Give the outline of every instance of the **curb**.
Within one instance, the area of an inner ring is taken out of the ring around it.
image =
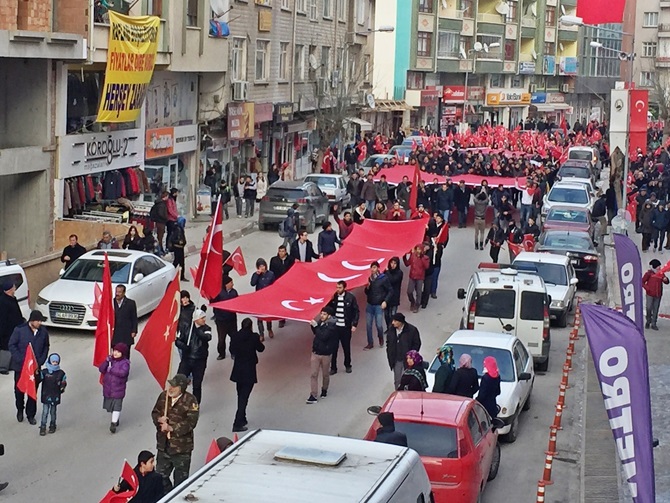
[[[256,222],[251,222],[247,223],[244,227],[234,230],[224,235],[224,241],[229,242],[234,241],[246,235],[256,231],[258,228]],[[185,255],[187,257],[195,254],[200,253],[200,249],[194,245],[188,245]]]

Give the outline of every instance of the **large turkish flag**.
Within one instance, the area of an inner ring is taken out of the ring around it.
[[[619,24],[623,22],[623,18],[626,0],[578,0],[577,5],[577,16],[582,18],[585,24],[601,24],[612,23]]]
[[[474,187],[481,185],[482,180],[487,180],[490,186],[496,187],[500,184],[507,188],[516,188],[518,179],[518,186],[524,189],[526,180],[523,176],[517,179],[511,177],[489,176],[485,176],[465,174],[466,175],[455,175],[450,177],[455,184],[463,180],[467,186]],[[415,168],[410,165],[398,165],[392,168],[385,168],[380,170],[374,181],[380,181],[380,175],[385,175],[389,184],[396,185],[401,182],[404,176],[407,176],[409,180],[414,180]],[[433,174],[423,171],[418,171],[420,178],[427,184],[433,184],[436,179],[439,184],[446,184],[446,177]]]

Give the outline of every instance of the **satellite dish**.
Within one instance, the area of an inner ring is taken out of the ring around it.
[[[316,70],[318,67],[319,66],[318,61],[315,55],[314,54],[310,54],[308,60],[309,60],[309,64],[312,69]]]
[[[481,52],[483,48],[483,46],[481,42],[478,41],[474,43],[474,51],[477,52]]]
[[[371,94],[367,94],[366,97],[366,101],[370,109],[375,109],[376,105],[376,103],[373,95]]]
[[[485,53],[488,53],[489,52],[489,48],[487,44],[483,44],[483,49]]]
[[[532,15],[532,16],[537,17],[537,3],[532,3],[530,7],[530,11]]]
[[[563,5],[560,6],[560,7],[562,15],[566,15],[566,13],[565,9]]]
[[[506,17],[510,10],[509,4],[506,1],[501,1],[496,5],[495,10],[501,15]]]
[[[564,51],[564,47],[562,43],[559,43],[559,47],[560,51]]]
[[[447,9],[448,7],[447,0],[442,0],[442,7],[443,9]]]
[[[531,49],[531,55],[534,61],[535,60],[537,59],[537,54],[535,50],[536,49]]]
[[[460,55],[462,59],[467,59],[467,54],[464,47],[461,44],[459,51]]]
[[[214,15],[217,19],[223,16],[227,11],[229,2],[225,0],[210,0],[210,6],[212,11]]]

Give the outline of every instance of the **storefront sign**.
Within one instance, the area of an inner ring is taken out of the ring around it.
[[[480,86],[469,86],[467,90],[467,98],[469,102],[482,101],[485,99],[485,88]]]
[[[519,68],[518,73],[521,74],[525,74],[530,75],[535,74],[536,70],[536,63],[534,62],[519,62]]]
[[[544,56],[543,65],[543,75],[556,75],[556,60],[555,56]]]
[[[132,129],[102,133],[94,133],[78,135],[71,135],[59,137],[59,161],[57,178],[62,179],[71,177],[117,169],[121,169],[142,164],[144,159],[144,132],[140,129]]]
[[[254,109],[254,122],[257,124],[272,121],[273,117],[273,109],[274,107],[272,103],[256,103]]]
[[[463,103],[465,100],[465,86],[444,86],[443,91],[443,103]]]
[[[543,92],[536,92],[531,94],[531,104],[542,104],[546,103],[547,99],[547,93]]]
[[[262,10],[258,12],[258,32],[270,32],[272,29],[272,10]]]
[[[574,57],[561,57],[559,64],[559,75],[577,75],[578,67],[578,58]]]
[[[438,106],[439,101],[441,92],[438,90],[432,89],[434,90],[421,90],[421,99],[420,106],[427,108],[434,108]]]
[[[166,157],[176,154],[187,152],[191,152],[197,150],[197,125],[181,126],[150,129],[146,130],[146,143],[145,158],[150,159]]]
[[[551,104],[560,103],[565,103],[565,95],[561,93],[549,93],[547,96],[547,103],[553,103]]]
[[[280,123],[287,122],[293,120],[293,103],[279,103],[275,105],[274,118],[275,123]]]
[[[243,140],[253,138],[254,132],[254,125],[255,121],[254,116],[255,111],[253,102],[246,102],[242,103],[228,103],[228,138],[232,140]]]
[[[109,9],[108,13],[110,22],[108,52],[104,86],[102,92],[96,122],[108,122],[115,123],[135,121],[139,115],[153,71],[156,57],[160,18],[156,16],[126,16]]]
[[[531,94],[523,91],[515,90],[501,90],[503,91],[490,92],[486,94],[486,104],[489,106],[516,105],[530,105],[531,101]]]

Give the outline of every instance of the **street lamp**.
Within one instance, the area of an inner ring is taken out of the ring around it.
[[[488,53],[490,49],[500,47],[500,43],[495,42],[487,45],[477,41],[475,43],[473,48],[468,50],[467,55],[463,49],[461,55],[467,56],[471,54],[473,55],[473,68],[472,72],[475,73],[476,69],[477,54],[484,52],[484,53]],[[463,120],[467,125],[466,116],[467,110],[468,90],[469,70],[466,69],[465,77],[463,115]],[[462,58],[467,60],[467,57]]]
[[[564,25],[567,26],[584,26],[583,18],[576,16],[568,15],[564,15],[559,18],[559,22]]]
[[[358,35],[366,35],[371,33],[375,33],[379,32],[384,33],[391,33],[395,31],[395,30],[394,26],[388,25],[383,25],[376,29],[369,29],[365,31],[355,32],[357,36]]]

